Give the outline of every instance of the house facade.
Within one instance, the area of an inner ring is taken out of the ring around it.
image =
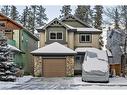
[[[33,56],[29,53],[32,51],[38,48],[38,41],[39,39],[33,34],[24,28],[24,27],[13,20],[12,20],[6,16],[0,13],[0,31],[4,33],[6,35],[8,39],[8,43],[13,46],[14,46],[19,49],[23,52],[25,53],[23,54],[20,53],[19,55],[18,52],[15,56],[15,60],[14,60],[17,65],[21,66],[25,70],[26,74],[32,74],[33,70],[32,68],[33,66]]]
[[[75,49],[78,47],[92,47],[99,48],[101,47],[99,42],[99,38],[102,31],[97,29],[93,28],[84,22],[80,20],[74,16],[73,15],[69,15],[67,16],[61,20],[59,20],[56,18],[44,26],[43,28],[37,29],[40,34],[40,47],[42,47],[53,42],[58,42],[74,50]]]
[[[56,18],[54,19],[50,22],[41,28],[37,29],[37,30],[40,34],[40,43],[39,48],[42,48],[55,42],[57,42],[62,45],[66,46],[66,47],[71,49],[74,50],[77,48],[84,48],[88,47],[101,48],[100,41],[99,42],[100,35],[102,32],[103,31],[94,28],[90,26],[86,23],[80,20],[76,17],[72,15],[67,15],[67,16],[60,20]],[[80,70],[81,72],[81,67],[84,56],[84,53],[78,53],[78,51],[76,56],[74,56],[74,70],[76,71]],[[42,60],[44,56],[43,55],[39,55],[38,59],[39,57]],[[41,64],[46,64],[47,63],[43,63]],[[50,56],[50,58],[52,57],[54,56]],[[58,57],[57,55],[56,59]],[[36,63],[40,64],[37,62],[36,62]],[[43,61],[38,61],[41,62]],[[48,62],[47,64],[49,64]],[[43,69],[43,65],[42,66]],[[48,66],[47,68],[49,68]],[[57,46],[56,47],[57,49]]]
[[[113,57],[109,59],[110,67],[112,73],[115,73],[115,75],[119,75],[120,76],[122,72],[122,62],[123,64],[122,60],[123,62],[122,55],[124,54],[124,50],[125,38],[125,34],[124,30],[119,30],[111,29],[113,30],[108,30],[107,33],[107,43],[106,48],[111,52]]]

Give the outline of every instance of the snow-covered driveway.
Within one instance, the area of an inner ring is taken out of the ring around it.
[[[125,78],[120,77],[114,78],[110,78],[110,82],[108,83],[89,83],[83,82],[81,81],[81,77],[72,77],[56,78],[46,78],[40,77],[42,78],[32,78],[28,81],[21,83],[20,82],[15,85],[8,87],[3,87],[5,88],[0,87],[1,89],[20,90],[42,90],[40,89],[45,90],[43,89],[47,90],[52,89],[52,90],[57,89],[57,90],[64,89],[72,89],[76,90],[85,89],[127,89],[127,79]]]

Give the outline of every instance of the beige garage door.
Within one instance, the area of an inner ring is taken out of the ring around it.
[[[65,61],[66,63],[65,59],[60,59],[50,58],[52,59],[47,58],[49,59],[44,59],[43,64],[43,76],[46,77],[63,77],[67,74],[65,72],[66,70],[66,66]]]

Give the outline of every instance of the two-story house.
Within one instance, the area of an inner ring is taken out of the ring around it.
[[[13,46],[14,46],[19,49],[23,52],[24,52],[24,54],[18,53],[16,53],[15,58],[14,60],[16,64],[24,68],[24,69],[27,74],[31,74],[33,70],[32,71],[33,63],[33,56],[29,53],[32,51],[38,48],[38,41],[39,39],[33,34],[26,29],[21,25],[13,20],[6,16],[1,13],[0,14],[0,31],[4,33],[6,34],[4,35],[6,35],[8,39],[8,43]]]
[[[99,41],[100,33],[101,35],[102,31],[94,28],[90,26],[86,23],[82,21],[76,17],[70,14],[71,15],[68,15],[62,19],[60,20],[56,18],[54,19],[42,28],[36,30],[40,33],[40,48],[42,48],[54,42],[57,42],[73,50],[77,49],[78,48],[86,48],[90,47],[99,48],[101,47]],[[79,52],[77,53],[77,57],[74,58],[75,68],[74,67],[75,71],[77,69],[81,70],[81,68],[77,68],[78,65],[75,64],[79,64],[80,66],[78,67],[81,67],[81,64],[84,57],[84,52],[83,54]],[[57,57],[55,61],[56,63],[57,61]],[[46,67],[47,69],[45,70],[48,70],[48,66]],[[43,68],[45,69],[46,68],[42,66],[42,68]],[[39,57],[41,55],[40,53]],[[50,63],[45,63],[48,64]],[[54,66],[55,68],[55,63]],[[51,62],[53,62],[52,60]],[[56,47],[57,49],[57,46]],[[49,66],[50,68],[50,65]]]

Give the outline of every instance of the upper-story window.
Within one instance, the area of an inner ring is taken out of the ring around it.
[[[63,32],[61,31],[50,31],[49,35],[49,39],[52,40],[62,40],[63,38]]]
[[[5,26],[5,22],[0,22],[0,28],[6,27]]]
[[[92,37],[92,34],[80,34],[80,39],[79,39],[81,43],[87,42],[91,42],[92,40],[91,41]]]

